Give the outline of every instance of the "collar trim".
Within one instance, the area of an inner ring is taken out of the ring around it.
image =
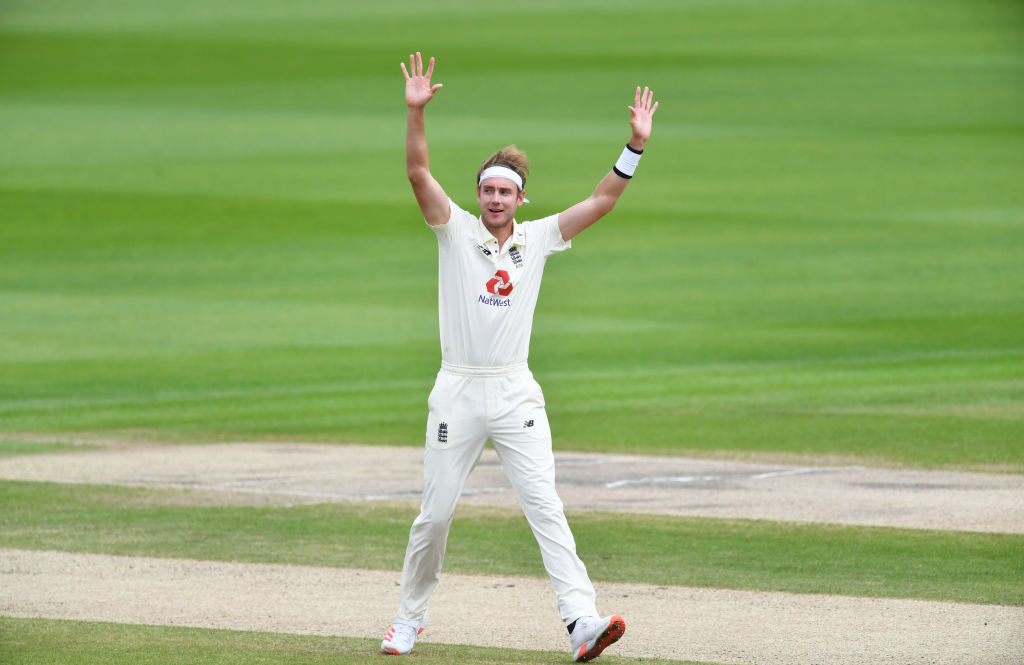
[[[522,224],[513,219],[513,231],[505,247],[518,246],[524,247],[526,243],[526,238],[525,231]],[[497,245],[497,240],[484,225],[481,219],[477,217],[478,242],[482,245],[486,245],[492,242]]]

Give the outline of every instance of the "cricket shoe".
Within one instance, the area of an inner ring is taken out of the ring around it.
[[[385,654],[396,655],[406,655],[412,651],[417,634],[423,630],[412,625],[401,623],[395,623],[389,630],[381,644],[381,652]]]
[[[625,623],[621,616],[615,615],[602,618],[592,617],[585,617],[578,619],[570,636],[572,647],[572,652],[575,662],[586,662],[598,657],[606,648],[621,638],[625,630]]]
[[[396,646],[391,643],[396,632],[396,628],[400,625],[404,626],[407,624],[394,624],[386,636],[382,644],[381,649],[383,653],[394,655],[404,655],[411,651],[411,645],[404,651],[398,651]],[[426,614],[416,633],[418,635],[423,633],[427,624],[428,618]],[[415,636],[413,636],[412,641],[415,641]]]

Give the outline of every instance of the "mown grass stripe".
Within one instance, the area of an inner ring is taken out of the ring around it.
[[[1024,536],[679,517],[582,513],[570,514],[580,553],[594,578],[605,581],[942,600],[1024,606]],[[202,497],[188,492],[8,481],[0,483],[0,502],[6,507],[0,521],[0,545],[13,548],[46,549],[129,555],[400,570],[414,507],[406,505],[328,504],[289,507],[201,506]],[[470,574],[545,575],[533,536],[518,511],[462,507],[452,529],[445,570]]]

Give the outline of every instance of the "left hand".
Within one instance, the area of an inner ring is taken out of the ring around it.
[[[632,137],[629,143],[635,150],[642,150],[645,144],[649,140],[652,129],[652,118],[658,107],[659,103],[653,100],[653,91],[646,87],[642,90],[638,85],[635,95],[634,105],[628,107],[631,113],[630,123],[632,131]]]

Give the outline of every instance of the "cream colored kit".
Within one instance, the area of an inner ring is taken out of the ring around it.
[[[439,248],[439,322],[443,364],[429,398],[424,469],[425,481],[421,510],[411,529],[400,592],[398,622],[421,626],[430,596],[440,577],[448,531],[460,494],[488,439],[492,442],[540,547],[543,561],[554,587],[562,619],[567,623],[583,616],[596,616],[595,593],[584,565],[580,560],[555,487],[555,470],[550,431],[542,392],[527,365],[531,329],[546,258],[572,246],[560,236],[557,215],[534,221],[514,224],[513,233],[502,248],[479,219],[452,203],[448,223],[431,227],[437,235]]]
[[[512,233],[503,248],[478,218],[450,202],[451,214],[448,223],[432,227],[438,239],[438,278],[439,321],[442,361],[447,364],[476,368],[506,367],[526,363],[534,313],[546,260],[552,254],[569,248],[572,243],[562,240],[557,214],[540,220],[514,224]]]

